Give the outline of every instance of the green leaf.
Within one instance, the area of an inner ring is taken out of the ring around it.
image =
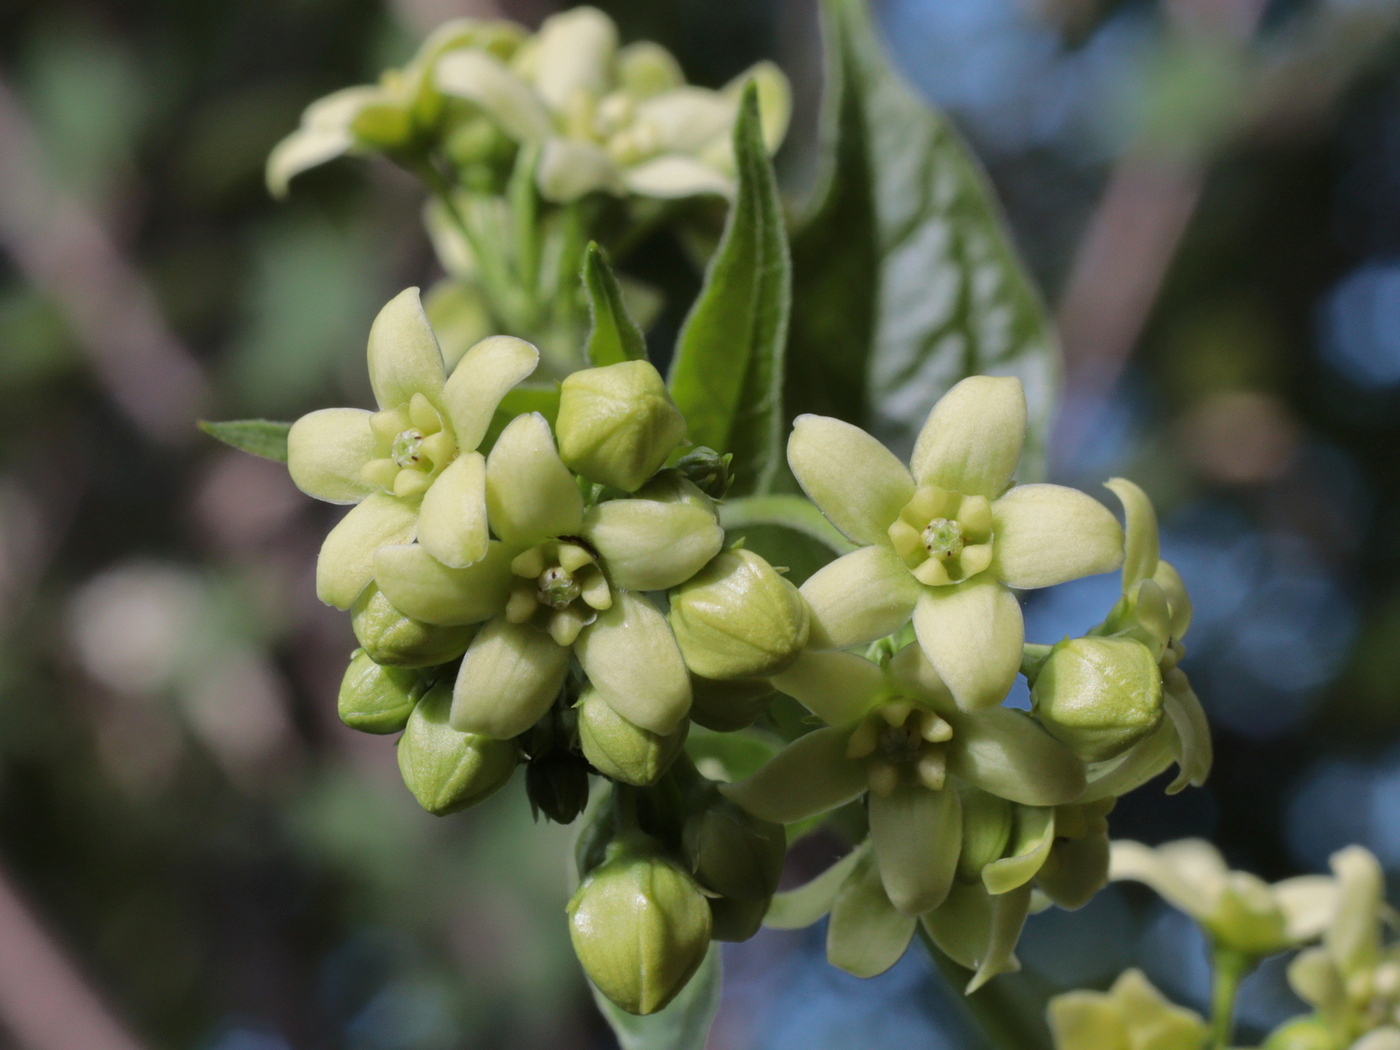
[[[611,268],[605,251],[594,242],[590,242],[586,250],[581,276],[588,299],[592,325],[585,349],[587,358],[593,366],[602,366],[632,360],[645,360],[648,354],[643,334],[629,315],[624,303],[623,292]]]
[[[261,457],[285,463],[288,457],[287,442],[292,423],[256,419],[224,422],[199,421],[197,425],[203,432],[232,447]]]
[[[719,1005],[722,980],[721,953],[717,944],[712,943],[701,966],[677,998],[663,1009],[649,1016],[636,1016],[621,1010],[589,983],[594,999],[617,1039],[621,1050],[704,1050],[710,1027]]]
[[[784,361],[790,305],[791,267],[783,213],[772,169],[762,138],[755,85],[747,85],[733,135],[739,183],[721,241],[708,266],[702,290],[682,327],[669,377],[671,393],[687,419],[689,437],[695,444],[734,454],[736,493],[768,492],[782,463]]]
[[[720,505],[721,523],[727,531],[737,531],[756,526],[777,526],[802,534],[823,544],[838,556],[855,550],[856,546],[838,531],[809,500],[802,496],[780,494],[727,500]]]
[[[994,191],[970,150],[942,115],[912,91],[895,69],[877,36],[866,0],[823,0],[829,71],[823,130],[827,167],[810,219],[794,238],[794,321],[789,384],[792,410],[830,413],[872,430],[893,446],[909,446],[932,405],[952,384],[971,374],[1017,375],[1025,385],[1032,420],[1020,480],[1040,474],[1058,374],[1058,343],[1043,301],[1010,241]]]

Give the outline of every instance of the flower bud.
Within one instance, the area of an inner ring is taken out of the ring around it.
[[[1045,863],[1037,874],[1039,888],[1057,905],[1067,910],[1075,910],[1087,904],[1108,882],[1110,855],[1110,845],[1107,833],[1090,835],[1079,839],[1060,839],[1055,842]]]
[[[761,678],[780,672],[793,662],[808,640],[809,615],[806,603],[796,588],[759,555],[741,548],[720,553],[689,581],[671,593],[670,623],[688,667],[696,674],[710,679]]]
[[[597,691],[590,687],[586,690],[577,706],[579,737],[584,756],[600,773],[614,780],[641,787],[653,785],[669,767],[684,743],[689,722],[684,722],[676,732],[663,736],[637,726],[614,711]]]
[[[708,447],[701,446],[688,452],[677,461],[673,468],[708,496],[714,499],[722,499],[727,493],[733,479],[728,469],[733,458],[732,454],[721,455]]]
[[[733,732],[750,726],[766,711],[777,692],[765,679],[719,681],[692,675],[692,706],[690,712],[690,719],[703,727],[719,732]]]
[[[429,679],[412,670],[384,666],[374,662],[362,649],[353,655],[342,682],[338,696],[338,714],[344,724],[359,731],[377,734],[397,733],[404,728],[414,707],[425,690]]]
[[[452,684],[444,682],[430,690],[413,710],[397,749],[399,768],[405,784],[426,811],[441,816],[458,811],[484,800],[508,781],[519,759],[515,743],[453,730],[447,722],[452,700]]]
[[[1087,763],[1115,758],[1156,728],[1163,717],[1162,679],[1153,653],[1137,641],[1123,638],[1085,637],[1065,640],[1056,645],[1037,676],[1032,691],[1034,713],[1046,730]]]
[[[388,152],[402,150],[411,145],[415,137],[414,114],[409,106],[391,102],[379,102],[363,106],[351,121],[351,131],[358,143],[372,149]]]
[[[635,360],[575,372],[563,380],[556,428],[560,457],[573,471],[595,482],[633,493],[655,473],[685,436],[685,421],[656,369],[647,361]]]
[[[369,584],[351,608],[353,630],[362,649],[374,662],[391,666],[412,668],[433,666],[449,662],[465,652],[476,630],[475,625],[445,627],[432,625],[407,617],[395,607],[375,584]]]
[[[693,877],[660,853],[649,839],[635,838],[611,845],[607,860],[584,880],[567,906],[571,938],[576,955],[593,984],[622,1010],[643,1016],[660,1010],[676,996],[699,967],[708,949],[712,926],[710,906]]]
[[[1286,1023],[1272,1033],[1263,1045],[1261,1050],[1344,1050],[1342,1042],[1333,1034],[1325,1023],[1315,1017],[1302,1017]]]
[[[586,806],[589,792],[588,767],[577,755],[556,750],[529,762],[526,773],[527,795],[536,818],[541,812],[551,821],[561,824],[570,824]]]
[[[983,867],[1003,856],[1010,838],[1014,821],[1014,812],[1011,802],[975,788],[962,792],[962,843],[957,862],[957,877],[965,883],[981,882]]]
[[[711,938],[716,941],[733,942],[742,942],[751,938],[758,932],[771,901],[771,897],[754,900],[738,900],[727,898],[709,898],[712,920]]]
[[[639,98],[648,98],[684,84],[684,76],[675,58],[663,46],[647,41],[641,41],[622,48],[617,57],[617,71],[620,84],[623,90]]]
[[[683,826],[682,841],[686,860],[699,881],[706,889],[732,899],[748,901],[771,897],[777,888],[786,855],[786,834],[784,826],[754,817],[733,803],[716,794],[703,809],[691,815]]]

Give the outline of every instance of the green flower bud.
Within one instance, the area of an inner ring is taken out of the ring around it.
[[[692,675],[692,705],[689,718],[700,725],[717,732],[733,732],[750,726],[766,711],[777,693],[766,680],[740,680],[718,681]]]
[[[453,730],[447,721],[452,699],[451,683],[443,683],[430,690],[413,710],[397,749],[399,768],[405,784],[426,811],[441,816],[458,811],[482,801],[501,788],[509,779],[518,761],[515,743]]]
[[[412,143],[415,136],[414,117],[410,108],[402,104],[390,102],[370,103],[360,109],[351,122],[350,129],[356,140],[362,145],[376,150],[391,152],[404,149]]]
[[[571,753],[555,750],[540,758],[530,761],[526,774],[527,795],[536,818],[541,812],[551,821],[561,824],[571,824],[587,804],[589,792],[588,768],[581,758]]]
[[[747,901],[771,897],[777,888],[786,855],[786,834],[784,826],[754,817],[717,793],[703,809],[692,814],[685,823],[682,836],[684,854],[691,869],[704,887],[725,897]]]
[[[771,901],[771,897],[754,900],[738,900],[727,898],[709,898],[712,920],[711,938],[716,941],[733,942],[742,942],[751,938],[758,932]]]
[[[344,724],[353,729],[373,734],[387,734],[399,732],[404,728],[413,709],[431,681],[429,677],[412,670],[384,666],[375,662],[362,650],[357,650],[353,655],[342,682],[338,696],[338,714]]]
[[[965,883],[981,882],[983,867],[1002,857],[1009,842],[1014,822],[1014,809],[1009,801],[977,789],[962,791],[962,843],[957,862],[957,877]]]
[[[743,548],[721,552],[690,580],[672,593],[669,620],[688,667],[696,674],[710,679],[759,678],[776,674],[791,664],[808,641],[810,616],[805,602],[798,590],[760,556]]]
[[[721,455],[708,447],[701,446],[688,452],[676,462],[673,469],[692,483],[706,495],[714,499],[722,499],[727,493],[733,479],[728,469],[733,458],[732,454]]]
[[[1123,638],[1088,637],[1066,640],[1056,645],[1040,670],[1032,690],[1034,713],[1045,728],[1084,761],[1093,762],[1114,758],[1157,728],[1163,716],[1163,692],[1161,675],[1152,652],[1139,642]]]
[[[684,437],[686,424],[655,367],[646,361],[636,360],[574,372],[563,381],[556,429],[561,459],[575,472],[595,482],[633,493],[657,471]]]
[[[607,860],[584,880],[567,906],[573,948],[589,978],[612,1002],[629,1013],[644,1015],[659,1011],[675,997],[698,969],[708,949],[712,926],[710,905],[692,876],[658,852],[653,841],[636,837],[610,846]]]
[[[636,726],[615,711],[592,687],[586,690],[577,706],[579,737],[584,756],[600,773],[617,781],[642,787],[654,784],[669,767],[683,745],[689,723],[684,721],[678,731],[664,736]]]
[[[394,606],[375,584],[370,584],[351,607],[352,627],[362,649],[374,662],[390,666],[412,668],[433,666],[446,663],[463,655],[476,631],[476,625],[446,627],[430,625],[406,616]]]
[[[648,98],[684,84],[684,76],[676,60],[667,49],[658,44],[648,41],[640,41],[622,49],[617,56],[617,72],[621,89],[638,98]]]
[[[1110,843],[1106,831],[1077,839],[1057,839],[1051,849],[1046,862],[1037,874],[1039,888],[1057,905],[1067,910],[1075,910],[1087,904],[1109,881]]]
[[[1262,1046],[1261,1050],[1343,1050],[1343,1043],[1333,1034],[1325,1023],[1315,1017],[1304,1017],[1289,1021],[1273,1032]]]

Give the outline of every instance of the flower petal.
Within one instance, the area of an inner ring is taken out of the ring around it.
[[[1151,578],[1160,587],[1167,599],[1170,611],[1172,636],[1179,639],[1186,634],[1192,620],[1193,606],[1183,581],[1177,570],[1168,562],[1159,559],[1156,570]]]
[[[1213,747],[1209,724],[1201,704],[1185,676],[1179,669],[1173,669],[1164,678],[1163,706],[1175,732],[1177,741],[1174,750],[1179,766],[1178,777],[1167,787],[1167,793],[1172,794],[1184,789],[1188,783],[1197,786],[1203,785],[1213,764]]]
[[[1229,872],[1219,852],[1209,843],[1200,839],[1182,839],[1153,849],[1133,840],[1116,840],[1111,844],[1110,881],[1136,881],[1148,885],[1173,906],[1199,921],[1211,917],[1228,882]]]
[[[610,579],[620,587],[642,591],[668,590],[691,578],[722,549],[725,534],[711,508],[701,503],[687,501],[667,502],[642,498],[609,500],[594,506],[585,515],[582,534],[600,554]]]
[[[434,76],[438,89],[444,93],[473,102],[499,125],[506,135],[518,142],[539,142],[551,133],[552,122],[548,111],[530,84],[494,56],[483,50],[462,48],[445,54],[435,63]]]
[[[791,823],[834,808],[859,796],[868,787],[865,763],[848,759],[846,753],[850,735],[850,729],[828,727],[806,734],[787,746],[754,774],[738,782],[720,787],[722,793],[755,816],[780,823]]]
[[[266,166],[266,180],[269,191],[274,198],[285,198],[290,179],[301,172],[317,166],[354,149],[356,141],[350,129],[355,116],[361,108],[381,97],[380,89],[372,86],[355,86],[338,91],[315,101],[304,112],[298,129],[279,142],[270,153]]]
[[[1379,961],[1381,928],[1385,909],[1385,879],[1379,863],[1369,851],[1360,846],[1350,846],[1333,854],[1330,861],[1337,883],[1339,905],[1326,928],[1324,945],[1343,973],[1352,973],[1374,965]]]
[[[317,563],[316,576],[317,597],[323,602],[346,611],[374,577],[373,559],[378,548],[386,545],[407,543],[413,540],[418,512],[413,505],[381,491],[371,495],[351,510],[328,534],[321,548]]]
[[[578,534],[583,522],[583,498],[572,475],[559,457],[547,422],[538,412],[518,416],[508,424],[498,439],[487,460],[486,496],[491,529],[503,540],[515,547],[527,547],[552,537]]]
[[[1025,628],[1019,604],[1012,593],[990,579],[980,578],[958,585],[924,589],[914,610],[914,624],[919,644],[961,708],[974,709],[1000,704],[1007,696],[1020,667]]]
[[[994,795],[1029,806],[1053,806],[1075,801],[1085,788],[1084,764],[1024,713],[1010,708],[994,707],[971,714],[950,715],[954,730],[949,753],[949,772]]]
[[[368,362],[371,384],[380,409],[389,409],[410,403],[413,393],[422,393],[436,407],[441,408],[445,376],[445,367],[440,349],[422,306],[418,288],[412,287],[401,292],[382,308],[371,326],[368,344]]]
[[[292,479],[299,489],[315,498],[334,503],[357,503],[378,488],[360,477],[361,469],[375,456],[377,441],[369,423],[370,412],[349,408],[333,408],[315,411],[298,419],[291,427],[287,437],[288,467]]]
[[[1120,1008],[1109,995],[1096,991],[1074,990],[1054,997],[1048,1005],[1047,1014],[1056,1050],[1132,1050],[1129,1030]]]
[[[894,906],[906,915],[915,916],[936,907],[946,899],[956,871],[962,836],[962,817],[960,799],[956,789],[933,791],[921,786],[900,785],[886,797],[872,791],[869,802],[870,837],[885,890]]]
[[[1085,803],[1119,797],[1143,785],[1169,767],[1173,760],[1173,750],[1177,737],[1169,719],[1163,719],[1162,723],[1147,737],[1141,740],[1116,760],[1091,766],[1089,781],[1084,793],[1075,801]]]
[[[509,390],[532,373],[538,365],[539,351],[530,343],[508,336],[492,336],[475,344],[463,355],[446,382],[443,398],[459,449],[464,452],[478,448],[488,429],[500,401]]]
[[[834,903],[827,934],[827,958],[831,964],[857,977],[868,978],[885,972],[903,957],[913,935],[918,920],[897,911],[886,896],[877,866],[865,859],[843,886]]]
[[[853,653],[806,651],[788,668],[769,680],[774,687],[797,700],[826,723],[835,726],[849,725],[868,713],[876,703],[884,688],[884,675],[878,665]]]
[[[993,898],[991,919],[987,946],[975,973],[964,990],[970,996],[998,974],[1019,972],[1021,966],[1014,953],[1031,904],[1032,889],[1028,884]]]
[[[499,541],[491,541],[485,557],[464,568],[450,568],[434,557],[421,544],[382,546],[374,556],[375,581],[392,605],[409,617],[434,625],[449,626],[478,623],[489,619],[504,608],[513,578],[510,568],[512,551]]]
[[[891,546],[888,529],[914,494],[914,482],[908,471],[882,443],[855,426],[829,417],[805,414],[796,419],[787,446],[788,462],[802,488],[822,512],[841,532],[857,543]]]
[[[1140,580],[1152,578],[1156,570],[1160,556],[1157,518],[1151,501],[1140,487],[1127,479],[1113,478],[1104,484],[1121,500],[1125,511],[1126,527],[1125,557],[1123,565],[1123,592],[1129,594]]]
[[[1016,811],[1012,842],[1005,856],[985,866],[982,872],[982,880],[987,892],[995,895],[1005,893],[1030,882],[1045,864],[1055,840],[1054,808],[1050,807],[1019,806]]]
[[[992,896],[979,884],[955,883],[943,904],[920,916],[923,926],[938,948],[960,966],[970,970],[976,970],[981,959],[985,957],[992,917]]]
[[[872,546],[856,550],[830,563],[809,578],[800,589],[812,613],[810,645],[818,649],[840,649],[867,643],[897,630],[907,622],[924,590],[894,553],[886,547]]]
[[[541,96],[554,113],[563,113],[579,93],[599,99],[609,88],[609,75],[618,47],[617,27],[606,14],[593,7],[580,7],[545,18],[535,39],[538,49],[534,57],[534,80]]]
[[[539,191],[544,198],[555,203],[570,203],[592,192],[600,190],[615,192],[621,187],[621,178],[616,165],[606,151],[591,142],[559,138],[551,138],[545,142],[541,152],[536,178]]]
[[[734,182],[731,177],[698,159],[677,154],[670,154],[654,158],[622,172],[622,184],[633,194],[665,200],[681,199],[706,195],[713,195],[728,198],[734,194]]]
[[[645,596],[624,590],[617,593],[610,608],[599,613],[596,621],[581,632],[574,648],[584,671],[601,696],[617,713],[639,727],[665,736],[675,731],[688,713],[691,702],[690,678],[673,634],[661,613]]]
[[[1027,423],[1027,404],[1019,378],[1010,377],[971,376],[954,385],[933,408],[917,440],[911,460],[911,471],[918,484],[930,484],[965,494],[978,494],[993,499],[1001,495],[1010,483],[1021,454]]]
[[[1321,875],[1304,875],[1283,880],[1272,885],[1271,890],[1284,915],[1288,939],[1296,945],[1316,939],[1331,927],[1338,917],[1338,902],[1346,897],[1340,893],[1337,879]]]
[[[822,873],[801,886],[774,895],[763,920],[764,926],[775,929],[800,929],[814,924],[830,911],[843,885],[856,866],[869,852],[868,844],[862,844],[833,864]]]
[[[1086,494],[1057,484],[1018,485],[991,505],[995,531],[993,571],[1009,586],[1024,589],[1046,587],[1088,575],[1114,571],[1123,561],[1123,531],[1107,507]]]
[[[453,461],[433,483],[424,496],[419,513],[418,542],[430,554],[449,567],[463,568],[485,556],[489,539],[485,495],[486,466],[484,457],[474,452],[466,452]]]
[[[549,709],[563,685],[569,665],[569,650],[555,643],[547,633],[525,624],[513,624],[500,615],[488,622],[474,638],[463,659],[455,685],[450,720],[452,728],[502,739],[513,738],[533,726]]]

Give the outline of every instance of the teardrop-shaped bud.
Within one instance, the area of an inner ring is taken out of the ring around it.
[[[759,679],[744,680],[736,679],[722,681],[691,675],[692,703],[690,718],[699,725],[717,732],[732,732],[749,727],[764,713],[778,694],[767,680]]]
[[[754,900],[738,900],[721,897],[708,899],[712,915],[712,940],[727,942],[743,942],[753,937],[762,926],[763,919],[771,902],[771,897]]]
[[[1033,712],[1045,729],[1086,762],[1106,761],[1119,755],[1158,727],[1163,716],[1162,677],[1153,653],[1138,641],[1126,638],[1084,637],[1059,642],[1041,668],[1032,691]]]
[[[592,481],[631,492],[641,487],[661,466],[685,436],[685,421],[655,367],[646,361],[634,360],[574,372],[563,381],[556,427],[560,457],[575,472]]]
[[[670,623],[688,667],[696,674],[710,679],[763,678],[779,672],[791,664],[809,640],[809,610],[799,591],[761,556],[742,548],[718,553],[697,575],[671,593]]]
[[[405,784],[426,811],[440,816],[459,811],[483,800],[501,788],[509,779],[518,761],[518,752],[514,743],[452,729],[447,720],[452,700],[451,683],[445,683],[432,688],[413,710],[397,749],[398,764]]]
[[[670,1002],[693,976],[708,951],[712,925],[710,905],[693,877],[660,852],[653,840],[637,837],[611,844],[606,861],[587,876],[568,904],[571,938],[576,955],[593,984],[622,1010],[639,1015],[652,1014]]]
[[[339,717],[346,726],[359,731],[376,734],[391,734],[403,730],[415,706],[432,680],[432,676],[408,669],[384,666],[376,663],[362,650],[356,650],[343,677],[338,696],[337,706]]]
[[[531,760],[527,768],[526,781],[527,796],[536,815],[543,813],[548,820],[561,824],[570,824],[586,806],[589,793],[588,767],[581,757],[566,751],[552,750],[539,758]]]
[[[716,792],[704,808],[692,814],[685,823],[682,838],[686,861],[702,885],[713,892],[737,900],[753,900],[771,897],[777,888],[786,855],[786,833],[782,825],[756,818]]]
[[[614,780],[641,787],[653,785],[669,767],[683,746],[689,723],[683,721],[679,730],[664,736],[636,726],[615,711],[596,690],[587,688],[577,706],[579,739],[585,758],[602,774]]]
[[[398,667],[427,667],[446,663],[464,654],[476,630],[476,625],[452,626],[448,627],[431,625],[408,617],[395,607],[375,584],[370,584],[351,607],[352,627],[362,650],[376,663]]]
[[[1002,857],[1009,841],[1014,821],[1014,810],[1011,802],[975,788],[960,791],[962,806],[962,846],[958,857],[957,878],[966,883],[981,882],[983,868]]]

